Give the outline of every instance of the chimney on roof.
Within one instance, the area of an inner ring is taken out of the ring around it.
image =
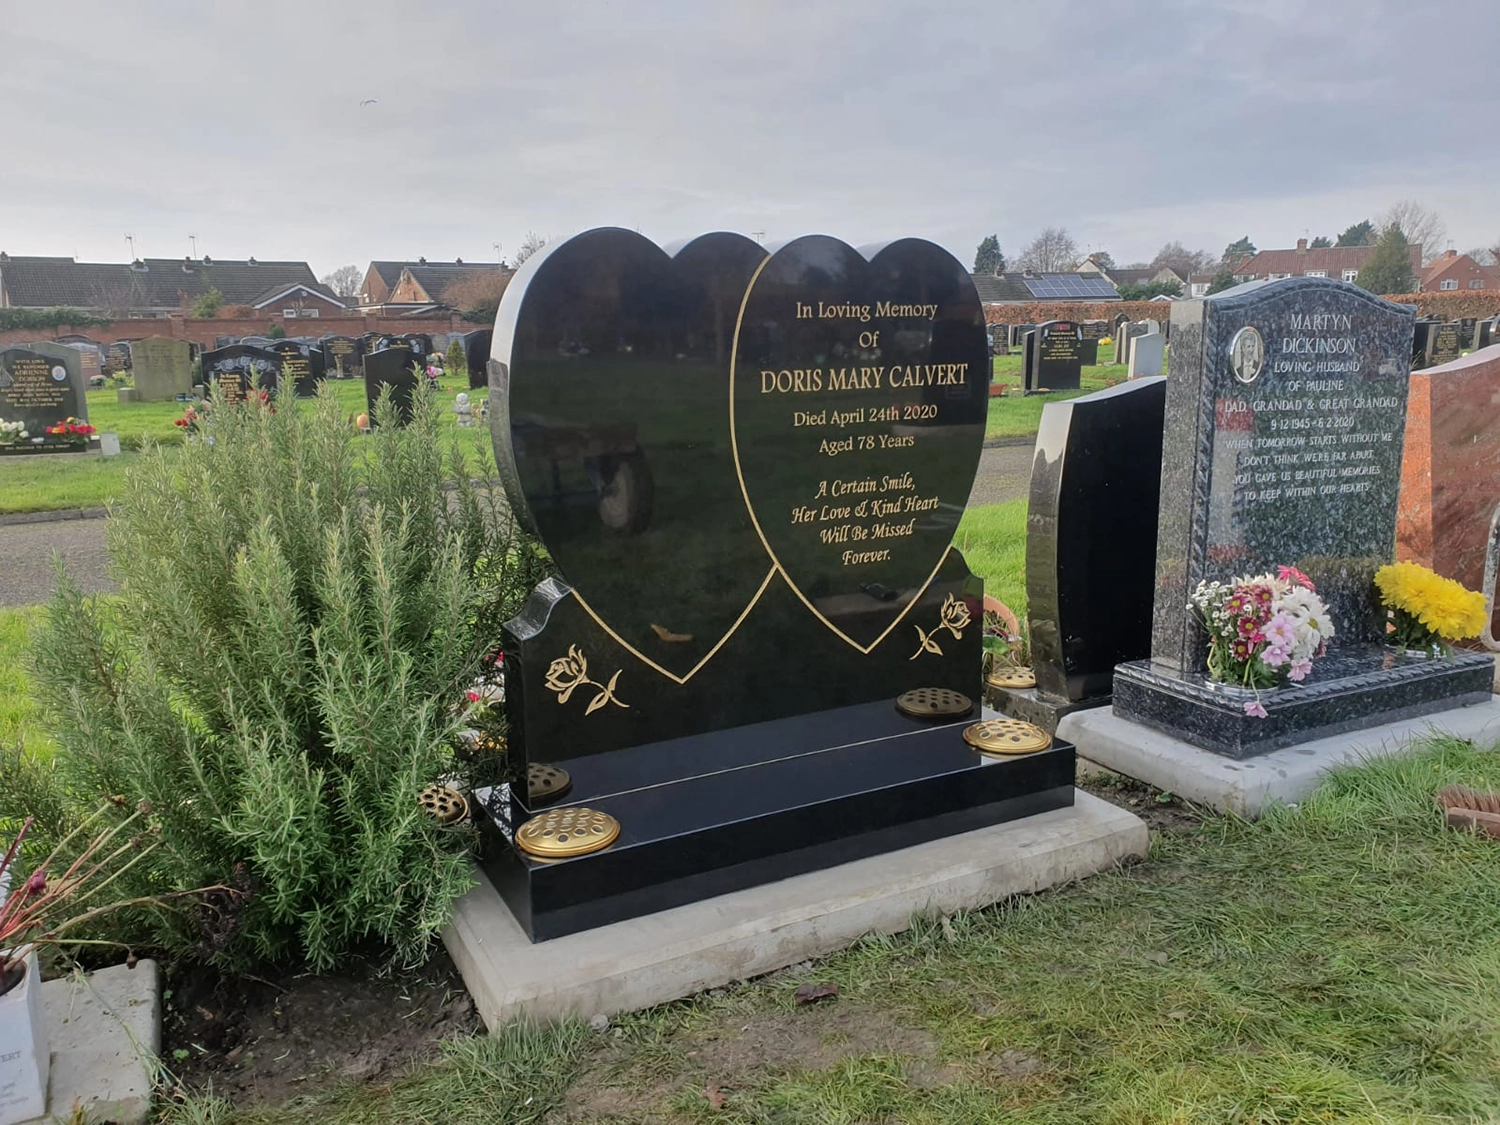
[[[419,257],[418,264],[421,265],[427,265],[427,260],[423,257]]]
[[[1445,251],[1444,258],[1451,261],[1457,258],[1457,250],[1451,248]]]
[[[248,260],[247,264],[250,266],[254,266],[258,264],[256,260],[252,255]]]
[[[0,262],[9,262],[9,257],[8,252],[0,251]]]
[[[1308,244],[1308,240],[1305,238],[1299,238],[1297,242],[1296,252],[1299,254],[1304,254],[1307,252]]]
[[[211,265],[213,260],[207,255],[205,255],[201,262],[206,266]]]
[[[185,257],[182,267],[182,271],[185,273],[190,273],[194,272],[192,266],[192,260],[190,255]]]
[[[457,265],[462,265],[463,263],[461,257],[460,258],[456,258],[455,263]]]

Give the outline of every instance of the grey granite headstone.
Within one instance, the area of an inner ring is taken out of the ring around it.
[[[1415,310],[1332,279],[1297,278],[1248,283],[1220,294],[1175,305],[1163,452],[1151,660],[1124,664],[1115,671],[1115,712],[1220,753],[1242,757],[1309,739],[1489,698],[1494,662],[1487,656],[1461,652],[1445,660],[1404,661],[1383,651],[1384,618],[1373,583],[1374,570],[1392,560]],[[1275,570],[1281,564],[1295,565],[1313,579],[1333,618],[1336,633],[1306,682],[1238,697],[1205,677],[1206,642],[1188,602],[1198,583]],[[1243,707],[1253,699],[1269,711],[1266,718],[1248,717]]]
[[[1165,338],[1159,333],[1148,334],[1131,338],[1129,342],[1130,346],[1128,368],[1128,378],[1133,379],[1162,376],[1165,355]]]
[[[131,357],[137,402],[173,401],[179,394],[190,394],[192,390],[192,360],[190,344],[186,341],[160,336],[154,336],[134,341],[131,346]]]

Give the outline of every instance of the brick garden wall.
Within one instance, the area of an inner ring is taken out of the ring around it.
[[[1117,302],[1096,303],[1040,302],[985,306],[986,323],[1034,324],[1052,320],[1110,320],[1124,312],[1133,320],[1168,320],[1172,306],[1163,302]],[[1486,319],[1500,314],[1500,290],[1483,291],[1427,292],[1393,296],[1387,299],[1399,303],[1416,305],[1421,316],[1447,320],[1457,320],[1467,318]]]

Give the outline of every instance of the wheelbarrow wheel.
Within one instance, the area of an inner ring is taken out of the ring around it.
[[[611,459],[604,465],[603,481],[598,502],[598,511],[602,522],[612,530],[624,533],[635,533],[645,530],[651,522],[654,498],[654,482],[644,454],[637,450],[625,456]]]

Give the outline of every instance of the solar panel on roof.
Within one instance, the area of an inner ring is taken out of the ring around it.
[[[1112,285],[1104,279],[1072,275],[1044,275],[1037,278],[1025,278],[1024,282],[1032,294],[1038,298],[1075,297],[1097,297],[1112,298],[1118,295]]]

